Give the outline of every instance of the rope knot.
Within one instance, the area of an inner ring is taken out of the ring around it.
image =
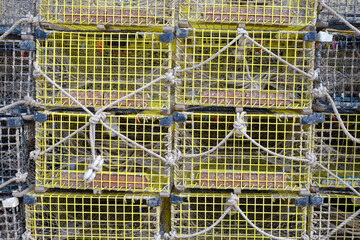
[[[153,238],[153,240],[162,240],[161,237],[162,236],[158,233],[156,233]]]
[[[301,237],[302,240],[310,240],[310,238],[305,232]]]
[[[22,234],[22,240],[34,240],[33,236],[32,238],[31,235],[31,231],[27,230]]]
[[[314,98],[320,98],[325,97],[328,91],[326,87],[325,87],[321,84],[319,87],[312,90],[311,93],[312,94]]]
[[[315,69],[317,70],[313,70],[309,71],[309,73],[311,76],[309,78],[310,81],[314,81],[318,79],[319,75],[319,69]]]
[[[240,113],[242,114],[238,113],[237,112],[236,120],[237,121],[235,121],[233,126],[235,130],[240,132],[241,135],[243,133],[241,132],[246,132],[247,129],[246,122],[244,119],[244,115],[247,113],[245,112]]]
[[[238,196],[236,194],[232,193],[231,194],[231,195],[229,199],[228,198],[227,203],[231,209],[236,211],[235,205],[236,206],[238,206],[239,200]]]
[[[312,167],[314,168],[317,167],[317,159],[316,155],[312,152],[309,151],[306,155],[306,157],[309,161],[308,164]]]
[[[25,105],[28,106],[33,107],[38,106],[38,105],[37,101],[32,98],[28,96],[24,97],[25,102],[26,101]]]
[[[176,150],[174,150],[168,154],[167,155],[165,158],[166,160],[166,164],[171,167],[175,167],[177,165],[179,158],[180,160],[181,155],[180,151],[175,149]]]
[[[26,17],[26,22],[28,22],[30,24],[34,24],[39,23],[39,18],[30,14],[27,14]]]
[[[177,73],[179,69],[179,67],[176,67],[172,70],[170,70],[164,74],[166,75],[168,81],[171,83],[169,84],[176,85],[180,84],[180,80],[176,78],[177,74]]]
[[[41,154],[40,150],[35,150],[30,152],[30,157],[29,155],[30,159],[35,160],[39,160],[40,158],[40,152]]]
[[[171,230],[169,233],[165,233],[164,235],[164,239],[167,240],[175,240],[176,238],[176,232],[175,230]]]
[[[248,33],[245,29],[241,28],[237,28],[237,34],[240,35],[248,35]]]
[[[89,183],[94,180],[95,176],[96,178],[96,173],[102,171],[102,166],[104,162],[104,160],[101,156],[97,156],[97,157],[93,163],[88,167],[88,169],[84,175],[83,179]]]
[[[103,112],[99,112],[101,113],[97,113],[89,119],[90,124],[95,125],[101,121],[105,121],[106,117],[106,114]]]
[[[21,172],[17,172],[15,176],[16,176],[16,181],[17,183],[26,182],[26,181],[28,174],[29,173],[26,173],[22,174]]]
[[[34,69],[33,74],[33,75],[35,78],[39,78],[42,74],[42,71],[39,65],[35,62],[33,64]]]

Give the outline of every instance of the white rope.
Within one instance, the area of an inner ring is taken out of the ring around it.
[[[321,6],[325,8],[331,13],[338,18],[346,25],[354,31],[355,31],[357,35],[360,35],[360,30],[358,29],[349,22],[343,17],[334,10],[329,6],[325,3],[325,0],[319,0],[319,2],[320,6]]]
[[[22,240],[34,240],[36,239],[31,236],[31,231],[27,230],[22,234]]]
[[[38,19],[39,18],[28,15],[30,16],[28,16],[24,18],[20,19],[14,23],[11,27],[0,36],[0,40],[4,40],[18,25],[25,23],[33,24],[38,22]]]
[[[332,230],[326,235],[324,239],[328,239],[335,233],[340,230],[340,229],[351,221],[355,219],[360,213],[360,209],[358,210],[344,221],[342,223]]]
[[[25,173],[23,174],[19,171],[18,171],[15,176],[14,178],[10,179],[7,181],[1,184],[0,183],[0,188],[2,188],[14,182],[20,183],[22,182],[26,182],[26,181],[28,174],[29,173]]]
[[[32,98],[28,96],[24,97],[24,100],[20,100],[11,104],[8,105],[1,108],[0,107],[0,112],[5,113],[7,110],[12,108],[18,105],[23,105],[31,107],[35,107],[38,106],[38,103]]]

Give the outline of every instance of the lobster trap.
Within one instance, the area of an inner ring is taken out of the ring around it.
[[[141,195],[113,194],[107,194],[97,195],[82,193],[53,193],[25,195],[27,231],[31,232],[31,237],[36,240],[45,239],[57,239],[61,240],[77,238],[78,239],[152,239],[154,235],[160,231],[160,226],[161,200],[154,195],[146,194]],[[152,200],[156,199],[155,204]]]
[[[172,42],[161,42],[161,33],[102,33],[54,32],[49,34],[47,39],[37,41],[37,62],[43,72],[69,94],[86,107],[103,107],[131,93],[165,74],[171,67],[171,60]],[[170,84],[163,80],[154,84],[140,92],[114,105],[113,108],[160,109],[170,107]],[[41,104],[47,107],[79,107],[73,100],[41,76],[38,80],[37,97]]]
[[[359,145],[348,138],[343,131],[334,113],[324,113],[325,119],[324,123],[318,123],[314,129],[314,148],[318,160],[333,173],[345,181],[352,186],[356,187],[360,186],[360,149]],[[321,169],[313,169],[312,177],[312,181],[316,184],[322,187],[333,187],[344,188],[345,186],[336,178]],[[360,138],[360,114],[356,113],[344,113],[340,115],[346,127],[350,133],[352,135],[356,138]]]
[[[359,13],[360,3],[358,0],[326,0],[326,4],[339,14],[346,20],[350,23],[356,26],[360,26],[360,17]],[[328,22],[331,27],[336,27],[336,25],[340,27],[344,27],[344,23],[336,16],[335,16],[325,8],[322,8],[318,13],[318,21],[323,21]]]
[[[0,238],[10,240],[20,240],[24,231],[24,223],[23,206],[22,201],[17,198],[13,197],[5,196],[0,196],[0,202],[1,200],[0,207]]]
[[[239,24],[246,24],[246,27],[252,29],[257,28],[276,29],[283,28],[294,29],[298,30],[309,25],[315,25],[317,10],[317,5],[315,0],[288,0],[282,1],[270,0],[262,1],[258,0],[254,1],[226,0],[180,0],[180,21],[188,22],[193,28],[226,29],[236,29]]]
[[[8,30],[15,23],[19,20],[28,16],[35,14],[35,3],[31,0],[0,0],[0,34],[1,34]],[[14,34],[28,34],[33,32],[32,25],[23,23],[14,29],[11,33]]]
[[[183,81],[178,86],[175,97],[177,104],[211,106],[223,106],[273,108],[292,109],[311,109],[311,97],[309,93],[313,84],[304,76],[265,52],[245,38],[241,38],[211,61],[193,70],[179,73],[178,78]],[[311,38],[313,33],[271,31],[250,31],[249,36],[257,42],[285,60],[306,72],[313,70],[315,38]],[[191,67],[204,61],[212,56],[232,41],[237,35],[237,31],[203,30],[191,30],[187,38],[177,38],[176,63],[183,68]]]
[[[68,29],[88,30],[92,31],[97,29],[97,25],[105,25],[107,30],[127,28],[153,28],[160,29],[164,26],[174,26],[175,16],[176,0],[157,0],[153,1],[147,0],[143,1],[137,0],[128,0],[122,1],[104,0],[98,1],[84,0],[68,1],[46,0],[41,0],[39,6],[39,13],[42,23],[47,23],[59,25]]]
[[[35,94],[35,83],[33,79],[32,73],[35,45],[35,41],[8,40],[0,41],[0,106],[4,106],[22,100],[26,97],[30,97],[34,98]],[[11,112],[12,115],[15,112]]]
[[[0,180],[1,184],[2,184],[16,177],[17,173],[26,174],[26,164],[27,160],[25,140],[25,126],[23,121],[21,117],[0,117]],[[0,193],[10,193],[14,191],[21,191],[25,189],[25,185],[27,185],[23,183],[13,182],[0,189]]]
[[[277,194],[260,194],[248,193],[239,195],[239,201],[238,206],[245,214],[256,226],[264,231],[277,237],[283,237],[289,239],[300,239],[306,232],[307,208],[302,206],[296,206],[296,200],[299,198],[295,195]],[[215,223],[229,206],[228,201],[230,193],[190,193],[181,195],[179,200],[172,204],[171,208],[172,214],[172,230],[176,231],[177,235],[193,234],[205,229]],[[209,231],[190,239],[269,239],[260,234],[250,225],[245,220],[238,211],[232,209],[219,224],[214,227]]]
[[[360,36],[352,35],[347,35],[338,33],[334,33],[332,42],[317,42],[317,49],[318,52],[316,61],[319,69],[320,69],[320,80],[324,86],[328,89],[331,96],[340,108],[355,108],[359,106],[360,100]]]
[[[312,237],[320,239],[325,239],[324,237],[330,233],[333,229],[339,225],[348,218],[359,209],[360,198],[356,196],[340,194],[323,194],[319,195],[323,198],[323,204],[320,206],[316,206],[312,208],[311,213],[311,225]],[[351,239],[359,239],[360,229],[360,217],[358,216],[346,224],[331,236],[329,239],[333,240],[338,239],[350,240]]]
[[[255,189],[288,190],[297,191],[309,185],[309,167],[305,164],[300,162],[287,160],[271,155],[263,151],[244,137],[235,133],[222,145],[216,150],[203,156],[187,157],[180,158],[175,174],[175,183],[178,188],[225,189]],[[282,155],[301,158],[305,158],[306,154],[310,151],[311,133],[311,126],[301,124],[303,116],[293,112],[265,113],[257,112],[246,114],[247,124],[247,134],[258,143],[272,151]],[[185,122],[175,122],[175,140],[174,147],[184,155],[190,155],[199,154],[210,150],[217,146],[233,129],[236,114],[202,113],[184,113]]]
[[[81,113],[65,113],[45,112],[48,121],[37,123],[36,145],[38,150],[44,151],[60,141],[66,137],[71,136],[66,141],[48,151],[36,161],[36,185],[48,188],[79,189],[89,189],[102,190],[168,192],[170,184],[170,169],[162,160],[124,140],[112,131],[118,131],[126,137],[161,156],[165,156],[171,149],[171,126],[163,123],[164,116],[149,113],[139,114],[108,115],[104,122],[105,126],[100,123],[96,125],[95,136],[95,149],[96,155],[100,155],[104,160],[101,171],[97,172],[95,179],[90,182],[84,180],[85,174],[94,161],[92,157],[91,146],[90,127],[85,128],[73,135],[72,134],[89,122],[90,115]]]

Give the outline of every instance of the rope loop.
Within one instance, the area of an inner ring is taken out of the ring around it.
[[[239,131],[240,135],[241,134],[247,130],[246,121],[244,119],[244,115],[247,113],[245,112],[240,113],[242,114],[238,113],[237,114],[236,119],[233,126],[236,131]]]
[[[181,67],[174,67],[176,68],[172,69],[165,73],[167,79],[171,85],[177,85],[181,83],[179,79],[177,78],[177,74],[180,68]]]
[[[153,240],[162,240],[161,235],[158,233],[156,233],[153,238]]]
[[[103,171],[102,170],[102,166],[104,162],[104,160],[101,156],[97,156],[96,160],[88,167],[88,169],[84,175],[83,179],[89,183],[93,181],[96,176],[97,172]]]
[[[301,236],[301,240],[310,240],[310,237],[305,233]]]
[[[37,101],[32,98],[28,96],[26,96],[25,98],[24,96],[25,104],[25,105],[30,107],[34,107],[38,106],[38,105]]]
[[[175,167],[177,164],[181,156],[181,154],[179,150],[175,149],[173,151],[166,155],[168,156],[165,157],[166,161],[166,164],[171,167]]]
[[[176,238],[176,232],[175,230],[171,230],[169,233],[165,233],[164,235],[164,239],[167,240],[175,240]]]
[[[99,123],[101,121],[105,121],[106,117],[107,117],[105,113],[103,112],[98,112],[100,113],[96,113],[94,116],[90,117],[89,122],[90,124],[95,125]]]
[[[316,168],[317,166],[317,158],[315,154],[313,152],[309,151],[306,155],[306,157],[309,161],[308,163],[311,167]]]
[[[231,194],[231,195],[229,199],[228,198],[227,203],[232,210],[237,211],[236,206],[238,206],[239,201],[239,197],[236,194],[232,193]]]
[[[237,34],[240,35],[244,35],[242,36],[248,35],[248,33],[245,29],[241,28],[237,28]]]
[[[30,159],[35,160],[39,160],[40,158],[40,152],[41,154],[40,150],[35,150],[30,152],[30,157],[29,155]]]
[[[327,88],[325,87],[321,84],[319,87],[312,90],[311,93],[314,98],[320,98],[325,97],[328,92]]]
[[[310,81],[314,81],[318,79],[319,77],[319,69],[315,69],[317,70],[313,70],[309,71],[309,75],[310,75],[309,79]]]
[[[35,79],[36,77],[36,79],[40,77],[42,75],[42,71],[39,65],[35,62],[33,64],[34,71],[33,69],[33,75]]]
[[[29,173],[24,173],[23,175],[20,171],[18,172],[17,172],[15,176],[16,176],[16,181],[17,183],[26,182],[26,181],[28,174]]]

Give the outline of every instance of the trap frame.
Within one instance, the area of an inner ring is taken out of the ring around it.
[[[18,240],[22,239],[22,235],[25,229],[24,218],[23,207],[24,209],[23,202],[19,199],[11,196],[1,195],[0,198],[0,238],[3,239],[14,240]]]
[[[359,16],[360,2],[357,0],[327,0],[327,5],[337,12],[339,14],[346,20],[353,25],[358,26],[360,26],[360,14]],[[340,28],[341,27],[343,26],[343,22],[336,16],[335,16],[330,12],[326,9],[321,9],[318,13],[318,21],[323,21],[328,22],[331,27],[336,27],[337,24]]]

